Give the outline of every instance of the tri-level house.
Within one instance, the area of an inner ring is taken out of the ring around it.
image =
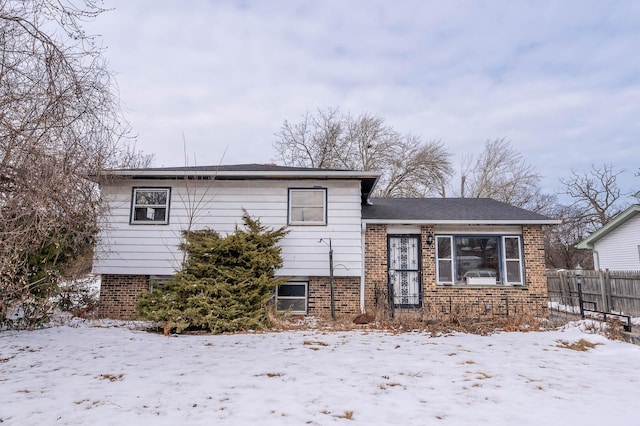
[[[135,306],[138,295],[170,278],[181,265],[184,255],[179,249],[183,230],[209,228],[223,234],[240,225],[244,210],[270,228],[286,226],[289,232],[281,242],[284,264],[277,274],[289,279],[274,295],[277,308],[301,315],[329,315],[332,305],[336,316],[354,316],[364,312],[378,316],[420,314],[427,318],[440,318],[450,315],[512,315],[517,313],[546,314],[547,298],[544,258],[543,226],[558,223],[553,219],[489,199],[465,198],[428,198],[414,199],[370,198],[379,176],[377,172],[286,167],[271,165],[239,165],[109,170],[96,180],[110,209],[101,222],[101,234],[95,250],[94,272],[101,275],[100,312],[105,317],[127,319],[136,318]]]

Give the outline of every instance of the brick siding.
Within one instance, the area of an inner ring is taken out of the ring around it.
[[[499,316],[503,317],[521,314],[542,317],[547,316],[547,293],[545,269],[543,233],[541,225],[523,226],[523,258],[525,269],[526,286],[478,286],[462,285],[444,286],[436,284],[436,271],[435,244],[427,245],[427,236],[433,233],[433,226],[421,226],[421,251],[422,307],[402,310],[394,309],[393,314],[414,314],[418,312],[423,319],[445,319],[453,316],[475,318]],[[366,240],[365,268],[366,274],[365,307],[367,312],[380,317],[389,317],[393,311],[389,307],[387,284],[387,238],[385,225],[368,225],[365,236]]]
[[[354,316],[360,313],[360,277],[334,277],[334,305],[336,317]],[[308,314],[316,316],[326,316],[330,315],[331,309],[331,300],[330,296],[331,290],[329,277],[310,277],[309,281],[308,300]]]
[[[108,318],[126,320],[133,320],[138,318],[136,310],[137,300],[140,294],[148,290],[149,282],[149,275],[127,275],[103,274],[101,277],[100,296],[98,308],[98,312],[101,317]]]
[[[148,290],[149,286],[149,275],[121,275],[103,274],[101,282],[99,308],[99,316],[106,318],[129,320],[133,320],[138,318],[136,307],[137,300],[140,294]],[[334,277],[334,303],[336,317],[350,317],[360,313],[360,277]],[[308,307],[308,315],[325,316],[330,316],[330,282],[329,277],[310,277],[309,282]]]

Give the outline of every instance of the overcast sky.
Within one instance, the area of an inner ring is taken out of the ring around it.
[[[101,35],[110,69],[115,73],[125,114],[138,137],[138,148],[155,155],[155,166],[184,166],[183,137],[192,165],[262,163],[274,160],[273,138],[285,119],[295,122],[307,111],[336,106],[355,115],[366,112],[378,115],[399,132],[419,135],[424,141],[441,140],[452,154],[456,170],[463,156],[480,152],[486,139],[506,138],[544,175],[543,186],[548,193],[559,188],[558,178],[608,162],[626,171],[620,181],[624,190],[640,189],[640,179],[633,176],[640,166],[640,2],[595,0],[521,1],[360,1],[354,0],[292,1],[129,1],[105,0],[105,6],[115,8],[87,26],[88,32]]]

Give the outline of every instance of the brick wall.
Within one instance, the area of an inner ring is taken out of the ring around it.
[[[387,266],[387,242],[386,225],[367,225],[365,237],[365,312],[378,316],[383,315],[388,306],[388,300],[387,283],[388,279]]]
[[[541,226],[523,226],[523,251],[526,286],[478,286],[460,285],[448,286],[436,285],[435,244],[427,245],[427,236],[434,231],[432,226],[422,226],[421,230],[422,292],[422,308],[418,309],[422,317],[428,319],[443,319],[453,316],[476,318],[499,316],[511,316],[519,314],[542,316],[547,316],[547,289],[546,284],[543,235]],[[366,250],[365,263],[366,277],[365,306],[368,313],[388,317],[391,313],[387,297],[387,238],[385,225],[368,225],[366,232]],[[402,312],[396,309],[394,314],[415,313],[415,309]]]
[[[129,320],[137,319],[136,306],[138,296],[143,292],[147,291],[149,286],[149,276],[143,275],[110,275],[104,274],[101,281],[99,308],[99,316],[107,318]],[[350,317],[360,313],[360,277],[334,277],[334,303],[336,317]],[[310,277],[309,282],[308,315],[329,316],[331,311],[330,284],[329,277]]]
[[[360,277],[334,277],[334,305],[336,317],[354,316],[360,313]],[[308,296],[308,314],[318,316],[329,316],[331,311],[331,300],[330,296],[331,290],[329,277],[310,277],[309,281]]]
[[[127,320],[137,319],[136,306],[138,296],[143,292],[148,291],[149,281],[149,275],[125,275],[103,274],[101,277],[100,296],[98,312],[101,317],[107,318]]]

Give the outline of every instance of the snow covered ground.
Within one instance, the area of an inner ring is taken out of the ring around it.
[[[28,332],[0,331],[0,423],[4,425],[203,425],[224,424],[297,425],[356,424],[371,425],[394,424],[421,425],[640,425],[637,402],[640,391],[640,347],[582,332],[576,324],[554,332],[502,333],[486,336],[458,334],[436,337],[416,332],[397,334],[359,330],[344,332],[300,331],[259,334],[167,337],[109,323],[87,322]],[[563,346],[583,340],[598,344],[588,351],[576,351]]]

